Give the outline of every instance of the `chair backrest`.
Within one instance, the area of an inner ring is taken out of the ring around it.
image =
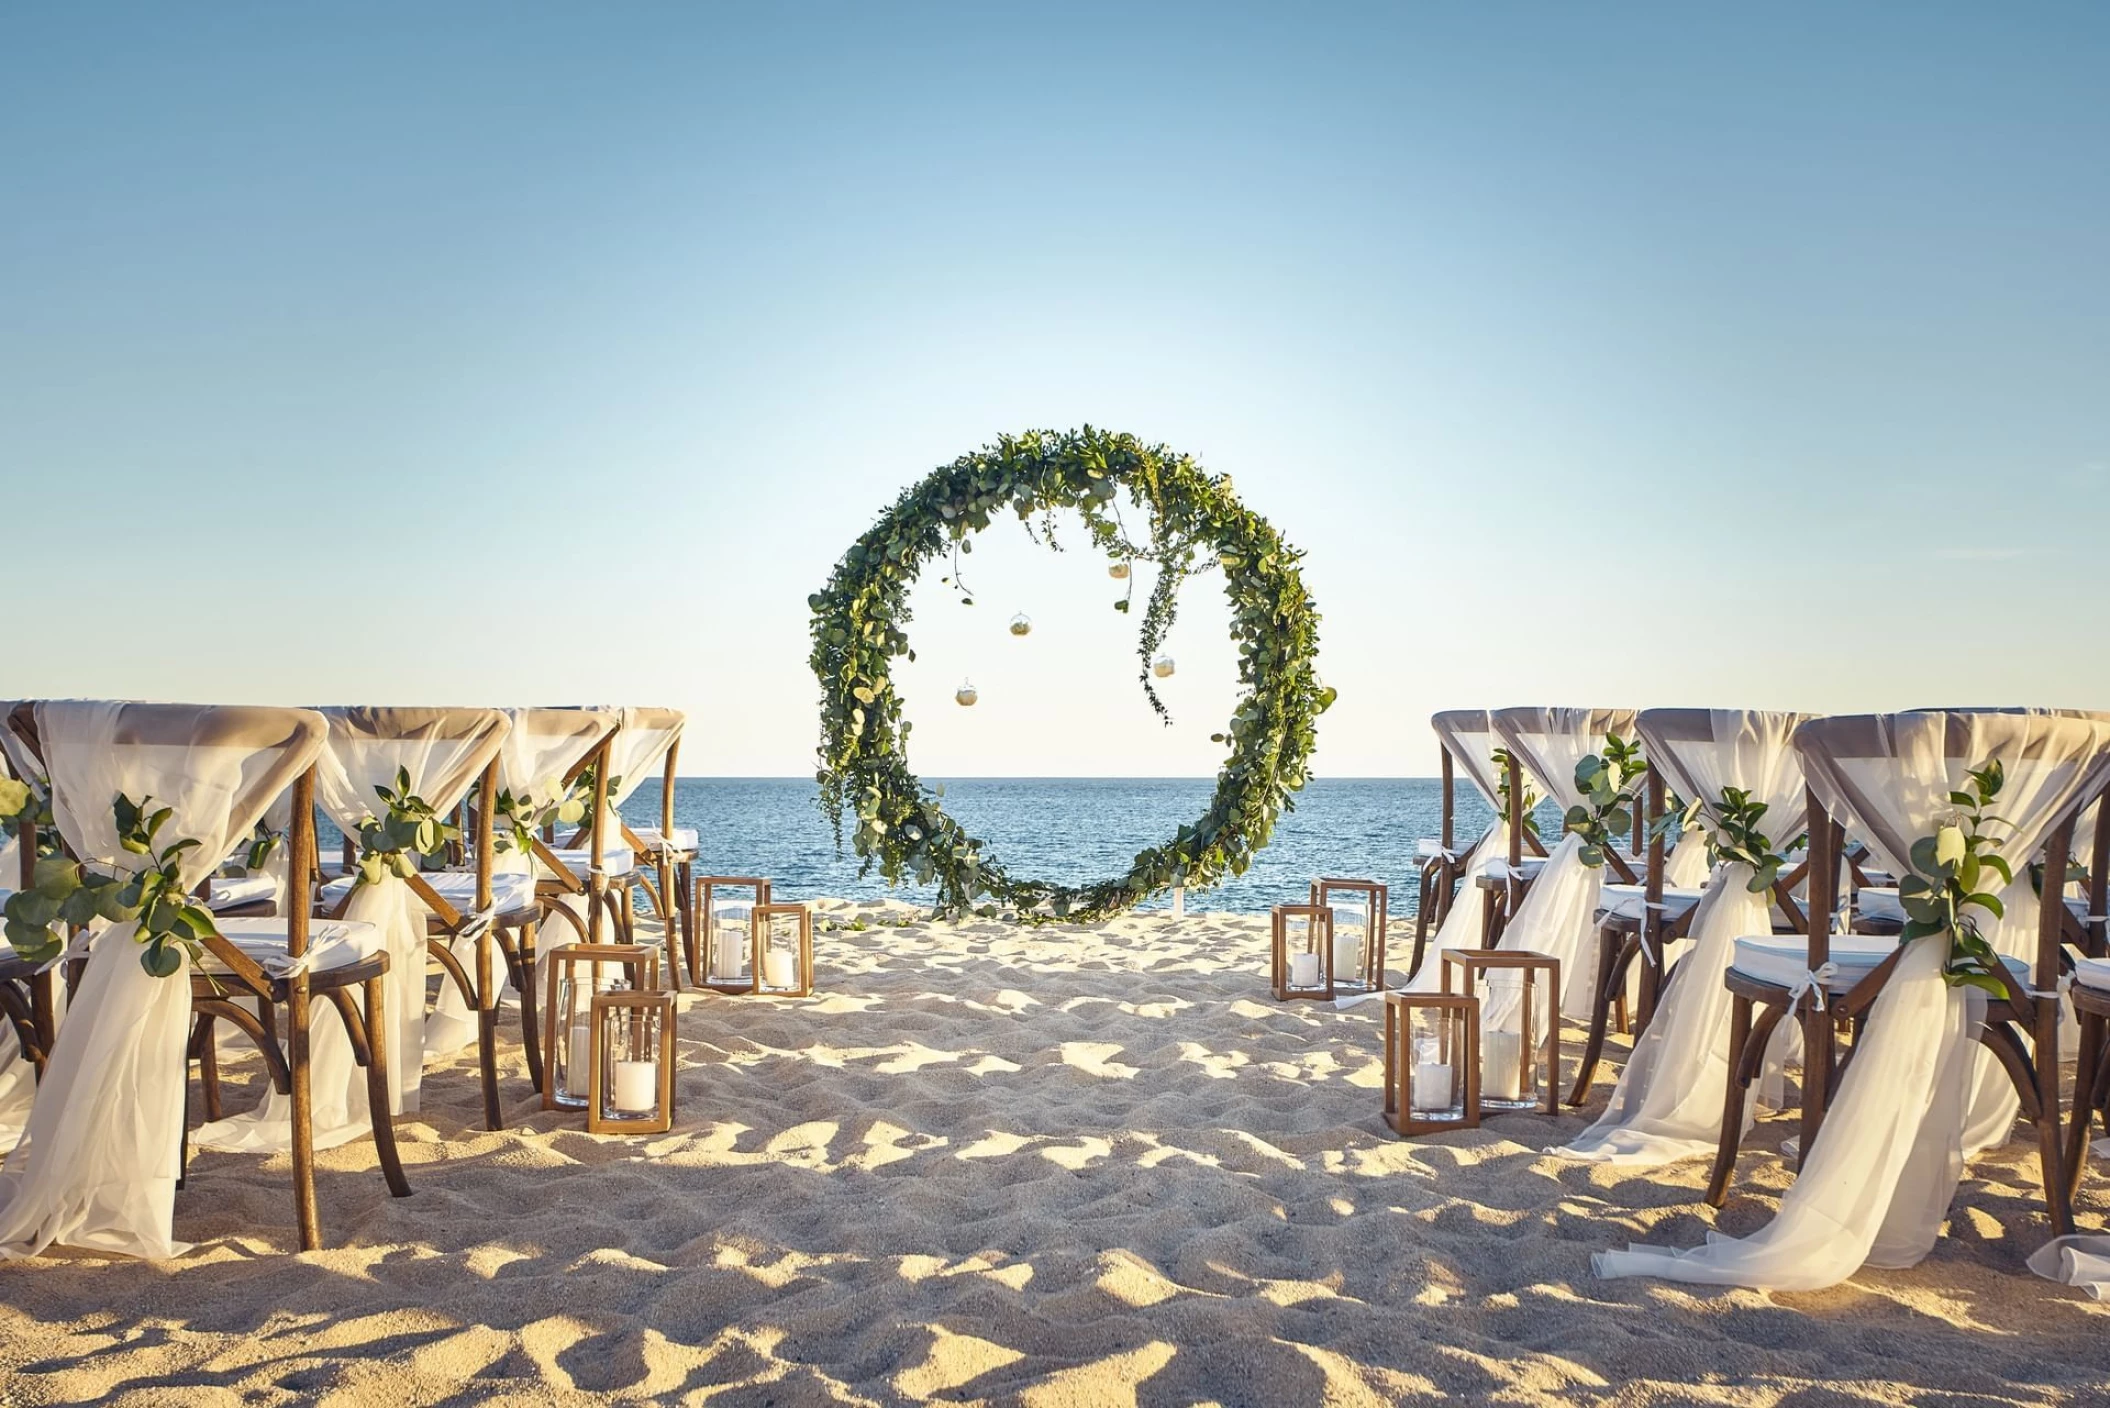
[[[1901,876],[1912,874],[1911,847],[1958,811],[1951,795],[1967,786],[1966,773],[1996,759],[2003,767],[2005,781],[1990,810],[2002,821],[1994,830],[2002,839],[2001,853],[2021,879],[2025,864],[2047,845],[2045,891],[2051,897],[2062,888],[2075,817],[2110,788],[2110,718],[2069,713],[1988,710],[1838,716],[1808,721],[1797,730],[1795,738],[1813,803],[1813,848],[1824,830],[1823,857],[1829,873],[1812,879],[1811,956],[1813,969],[1825,960],[1828,924],[1819,924],[1817,909],[1832,904],[1841,826],[1866,839],[1883,865]],[[2037,956],[2037,983],[2047,989],[2057,981],[2059,904],[2054,899],[2044,906]]]
[[[1494,731],[1516,762],[1564,811],[1582,800],[1574,781],[1575,767],[1586,757],[1601,752],[1610,736],[1634,739],[1637,715],[1634,710],[1613,709],[1520,707],[1495,710],[1489,718]],[[1522,788],[1512,785],[1509,812],[1509,859],[1513,866],[1521,860],[1523,841]]]

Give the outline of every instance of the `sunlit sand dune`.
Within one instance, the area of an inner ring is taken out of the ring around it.
[[[2023,1269],[2044,1234],[2025,1144],[1972,1166],[1949,1232],[1922,1265],[1802,1296],[1593,1280],[1590,1253],[1643,1238],[1689,1246],[1713,1226],[1743,1234],[1767,1222],[1788,1176],[1773,1151],[1789,1125],[1761,1126],[1720,1215],[1699,1203],[1697,1163],[1649,1174],[1565,1163],[1536,1152],[1579,1133],[1591,1114],[1501,1116],[1471,1134],[1405,1143],[1379,1120],[1381,1010],[1270,1001],[1263,918],[1137,918],[1085,929],[908,923],[899,907],[826,905],[813,999],[685,997],[677,1130],[638,1140],[589,1138],[575,1117],[542,1112],[510,1042],[506,1133],[482,1133],[472,1051],[427,1073],[423,1112],[400,1127],[415,1196],[389,1199],[365,1142],[324,1153],[319,1193],[329,1251],[296,1255],[285,1168],[250,1157],[197,1153],[175,1228],[199,1250],[169,1264],[46,1259],[0,1265],[0,1396],[10,1403],[560,1402],[585,1394],[672,1401],[793,1404],[938,1399],[1030,1404],[1723,1403],[2047,1403],[2110,1394],[2107,1312]],[[2101,1218],[2100,1193],[2083,1193],[2083,1221]]]

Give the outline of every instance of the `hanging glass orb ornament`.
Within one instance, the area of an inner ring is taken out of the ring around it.
[[[1131,564],[1125,560],[1112,562],[1108,568],[1108,574],[1112,579],[1119,580],[1127,579],[1131,574]]]
[[[1168,654],[1160,654],[1152,662],[1152,672],[1158,679],[1168,678],[1174,675],[1176,667],[1173,657]]]
[[[1014,615],[1009,624],[1010,633],[1015,636],[1022,637],[1030,634],[1033,628],[1031,620],[1024,612]]]
[[[956,703],[963,707],[972,707],[978,701],[978,691],[970,680],[964,680],[955,692]]]

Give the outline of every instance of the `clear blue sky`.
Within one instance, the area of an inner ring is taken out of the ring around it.
[[[1302,547],[1325,619],[1322,670],[1343,695],[1321,732],[1320,770],[1337,775],[1431,772],[1430,710],[1483,703],[1728,704],[1846,710],[1971,699],[2110,706],[2110,5],[1152,7],[453,5],[14,5],[0,11],[0,462],[13,586],[0,621],[1,692],[334,702],[639,700],[691,710],[690,771],[790,775],[808,770],[815,727],[803,604],[845,544],[913,477],[1007,430],[1093,422],[1196,452]],[[972,613],[924,592],[910,694],[925,773],[1207,773],[1232,680],[1209,584],[1192,588],[1170,734],[1150,723],[1099,565],[1038,555],[1004,532],[975,557],[989,578]],[[960,674],[984,688],[975,711],[948,702]],[[1024,643],[1001,629],[1016,608],[1041,624]]]

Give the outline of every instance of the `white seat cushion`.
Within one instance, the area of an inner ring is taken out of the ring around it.
[[[612,846],[603,850],[603,870],[610,877],[627,876],[636,869],[636,857],[628,847]],[[586,879],[590,868],[590,848],[552,848],[551,853],[577,878]],[[538,871],[547,877],[551,874],[546,866],[538,865]]]
[[[533,877],[523,872],[500,872],[492,876],[493,905],[496,911],[503,913],[527,910],[535,905]],[[476,877],[472,871],[426,872],[421,878],[454,907],[466,913],[474,909]],[[323,906],[333,909],[351,892],[354,882],[352,877],[342,877],[324,885],[321,892]]]
[[[311,971],[326,971],[348,965],[383,951],[383,940],[379,927],[366,923],[317,919],[310,923],[308,950]],[[231,918],[217,920],[219,931],[243,953],[269,969],[269,959],[284,959],[287,940],[286,920],[275,918]],[[207,972],[227,972],[226,966],[208,952],[204,965]]]
[[[1868,887],[1857,891],[1856,898],[1858,916],[1863,919],[1901,924],[1906,920],[1896,887]],[[2085,921],[2086,905],[2084,898],[2068,897],[2065,902],[2069,910],[2077,920]]]
[[[1505,878],[1507,873],[1507,865],[1506,858],[1498,858],[1484,864],[1480,872],[1481,876],[1490,880],[1499,881]],[[1533,879],[1543,869],[1545,862],[1544,858],[1528,856],[1522,859],[1518,867],[1525,879]]]
[[[1605,917],[1618,917],[1637,920],[1642,916],[1646,898],[1645,886],[1607,882],[1601,888],[1602,901],[1599,912]],[[1667,917],[1674,920],[1680,918],[1696,906],[1703,892],[1698,888],[1665,887],[1661,900]]]
[[[1785,934],[1737,938],[1732,966],[1737,971],[1757,980],[1790,987],[1801,981],[1808,970],[1808,939],[1801,934]],[[1836,967],[1836,975],[1827,984],[1827,991],[1838,992],[1848,990],[1882,963],[1898,946],[1896,938],[1883,935],[1833,934],[1829,944],[1830,960]],[[2028,986],[2032,968],[2025,960],[2009,957],[2003,959],[2017,984]]]
[[[276,883],[267,875],[246,875],[238,877],[215,876],[209,881],[208,904],[211,909],[217,910],[273,900],[276,893]]]
[[[694,852],[699,846],[699,833],[695,828],[676,827],[672,834],[673,849]],[[636,836],[647,848],[656,850],[664,848],[662,832],[656,828],[633,827]]]

